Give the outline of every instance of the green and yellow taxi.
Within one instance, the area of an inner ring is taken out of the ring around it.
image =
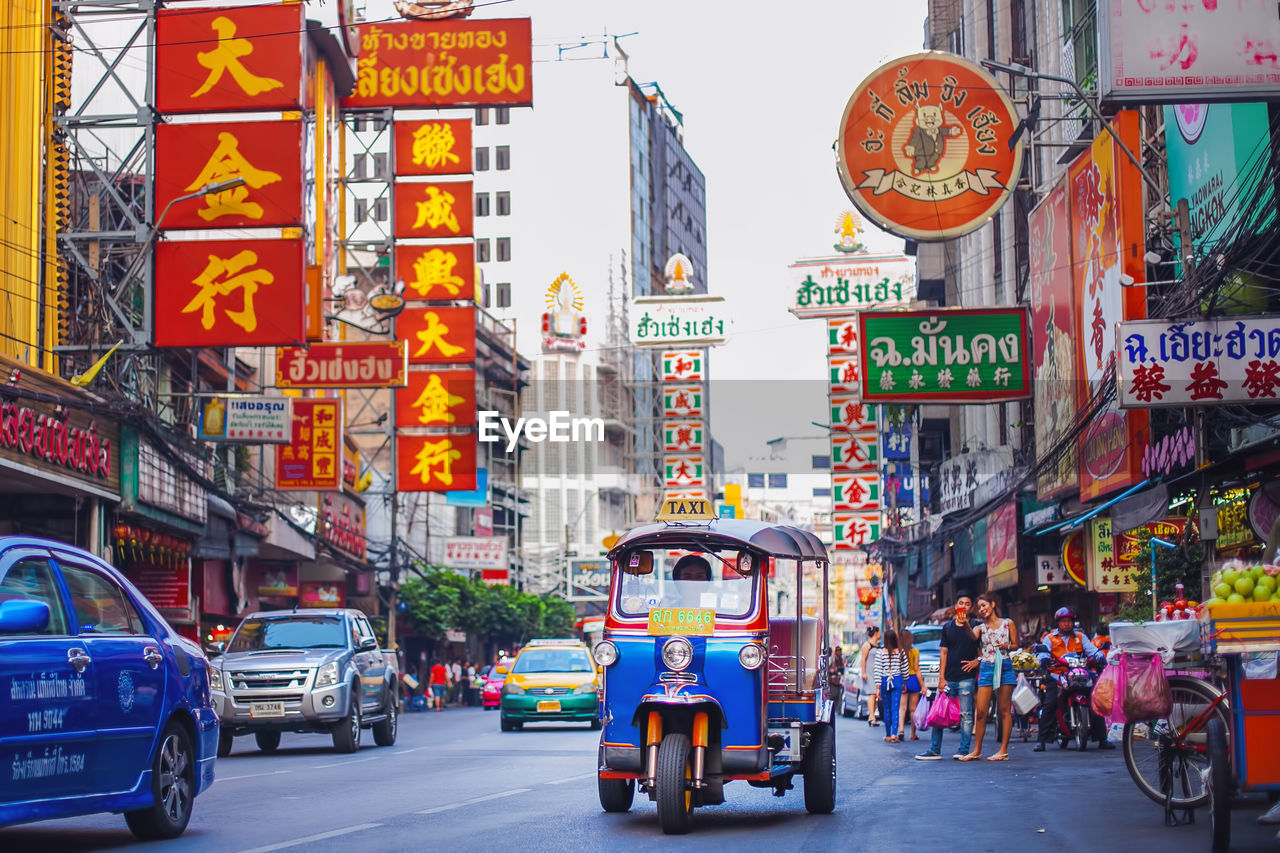
[[[592,729],[600,729],[599,704],[599,679],[596,667],[585,644],[576,639],[535,639],[529,641],[519,652],[509,670],[501,691],[500,706],[500,729],[505,732],[521,728],[525,722],[544,721],[568,721],[589,722]]]

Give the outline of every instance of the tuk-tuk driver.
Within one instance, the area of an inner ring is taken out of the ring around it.
[[[713,579],[710,563],[700,555],[694,554],[687,554],[679,559],[672,570],[672,580],[677,581],[694,581],[709,582]]]

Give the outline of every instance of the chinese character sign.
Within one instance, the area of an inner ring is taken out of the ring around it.
[[[276,488],[280,490],[340,490],[342,474],[343,420],[343,407],[341,398],[301,398],[293,400],[292,441],[276,449]]]
[[[703,459],[701,455],[671,455],[663,457],[665,485],[669,487],[701,486],[705,483]]]
[[[444,244],[418,245],[400,243],[395,246],[397,275],[405,282],[404,298],[409,301],[434,300],[474,300],[476,292],[475,253],[473,242]]]
[[[472,125],[470,119],[432,119],[423,121],[396,121],[394,132],[394,171],[397,176],[423,176],[468,174],[473,171]]]
[[[662,353],[661,363],[662,367],[661,377],[664,382],[699,381],[704,379],[703,361],[704,351],[700,350],[668,351]]]
[[[859,316],[860,329],[863,399],[891,402],[992,402],[1025,398],[1030,395],[1030,361],[1025,347],[1028,339],[1028,315],[1024,308],[985,308],[920,311],[862,312]]]
[[[664,450],[673,453],[701,453],[704,449],[704,428],[702,421],[668,420],[663,422]]]
[[[832,471],[837,472],[859,472],[875,466],[879,459],[879,447],[876,432],[852,434],[833,432],[831,437]]]
[[[476,488],[477,437],[473,434],[396,435],[397,451],[397,490],[402,491],[448,491],[471,490]]]
[[[410,372],[407,387],[396,396],[396,427],[466,427],[477,423],[476,374],[475,370],[448,370],[416,369]]]
[[[1034,372],[1035,438],[1038,454],[1045,459],[1074,423],[1080,389],[1077,383],[1076,342],[1078,338],[1071,264],[1067,181],[1065,175],[1032,212],[1029,220],[1030,266],[1030,291]],[[1039,497],[1045,501],[1077,485],[1075,452],[1067,452],[1037,479]]]
[[[1171,406],[1253,403],[1273,403],[1280,399],[1280,316],[1226,317],[1176,323],[1165,320],[1138,321],[1119,324],[1119,402],[1122,407],[1139,408]]]
[[[305,8],[301,2],[207,9],[175,8],[156,12],[156,109],[162,113],[194,113],[280,110],[297,110],[304,101],[303,86],[306,28],[304,20]]]
[[[1100,517],[1088,520],[1086,529],[1088,586],[1091,591],[1100,592],[1123,592],[1137,590],[1137,584],[1126,568],[1120,565],[1116,557],[1112,523],[1110,517]]]
[[[881,522],[880,512],[833,512],[833,545],[836,550],[845,550],[862,549],[876,541],[879,537]]]
[[[703,393],[701,385],[664,385],[662,389],[663,397],[663,415],[667,418],[701,418],[704,413],[703,408]]]
[[[290,226],[300,225],[303,217],[302,171],[303,123],[299,121],[271,122],[160,124],[156,128],[156,210],[169,209],[161,224],[164,229]],[[237,178],[244,178],[244,186],[169,205],[174,199],[197,191],[207,185]]]
[[[356,90],[342,101],[345,108],[398,106],[416,108],[479,105],[532,105],[532,47],[530,19],[400,21],[361,25]]]
[[[407,309],[396,319],[396,336],[407,343],[410,364],[468,363],[476,359],[476,314],[474,308],[433,306],[425,308],[415,307]]]
[[[412,238],[450,238],[469,237],[473,235],[473,215],[474,211],[473,186],[471,181],[434,182],[402,182],[395,183],[394,190],[395,224],[394,235],[397,239]]]
[[[832,473],[833,493],[833,506],[836,511],[878,511],[880,507],[880,492],[881,486],[879,473],[873,469],[858,473]]]
[[[161,242],[155,249],[155,342],[157,347],[266,346],[294,344],[302,339],[304,315],[303,248],[302,240],[212,240],[196,242]]]
[[[1020,172],[1024,142],[1009,144],[1020,121],[1003,88],[985,70],[961,57],[936,51],[898,58],[880,67],[860,84],[848,102],[840,122],[836,162],[846,193],[862,213],[891,233],[921,240],[941,240],[969,233],[988,221],[1009,198]]]
[[[854,395],[839,394],[833,393],[830,397],[830,409],[831,423],[834,429],[855,432],[875,431],[876,427],[876,404],[861,403]]]

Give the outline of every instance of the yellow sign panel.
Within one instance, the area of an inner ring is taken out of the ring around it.
[[[713,632],[715,620],[715,610],[710,608],[655,608],[650,610],[647,633],[651,635],[664,635],[677,634],[693,636],[710,636]]]
[[[665,521],[708,521],[716,518],[712,503],[705,499],[670,498],[664,499],[655,520],[660,522]]]

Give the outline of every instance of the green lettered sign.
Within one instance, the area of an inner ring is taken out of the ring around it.
[[[986,403],[1028,398],[1030,394],[1030,365],[1028,357],[1028,316],[1025,308],[982,308],[974,309],[940,309],[925,311],[884,311],[862,312],[859,316],[863,401],[917,403],[923,402]]]

